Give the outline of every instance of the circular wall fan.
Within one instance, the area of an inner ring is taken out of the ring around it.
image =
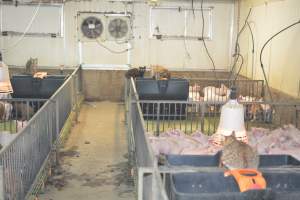
[[[127,21],[121,18],[117,18],[110,21],[108,27],[108,31],[111,37],[115,39],[120,39],[126,36],[127,36],[128,30],[129,32],[129,28],[127,22]]]
[[[90,16],[83,20],[82,24],[81,25],[81,30],[84,36],[90,39],[95,39],[99,37],[100,37],[103,32],[103,25],[100,19],[96,17]]]

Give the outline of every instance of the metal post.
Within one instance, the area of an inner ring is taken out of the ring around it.
[[[0,200],[5,200],[5,192],[4,185],[5,187],[4,178],[4,172],[2,164],[0,167]]]
[[[58,150],[59,146],[59,137],[60,133],[59,120],[59,101],[57,100],[55,101],[56,119],[56,143],[52,146],[54,146],[53,148],[55,152],[54,151],[55,159],[55,164],[58,164],[59,162],[59,154]]]
[[[58,137],[60,132],[59,128],[60,130],[59,123],[59,104],[58,100],[55,100],[55,107],[56,113],[55,111],[56,115],[56,137]]]
[[[29,115],[29,102],[27,99],[26,104],[26,110],[27,116],[26,114],[26,119],[28,122],[30,118]]]
[[[138,200],[143,200],[143,179],[144,173],[142,169],[140,168],[138,168]]]
[[[127,86],[128,82],[128,80],[126,77],[124,81],[125,82],[124,85],[124,97],[125,113],[125,122],[127,125],[128,121],[128,94],[129,96],[128,91],[128,84]]]
[[[78,74],[74,75],[74,82],[73,87],[74,85],[73,89],[74,87],[74,97],[75,101],[74,99],[75,103],[74,101],[75,105],[75,121],[77,124],[78,120],[79,110],[78,103],[78,99],[77,99],[79,94],[78,93],[80,92],[77,92],[77,86],[76,82],[77,84],[78,75],[76,75]]]
[[[127,134],[128,150],[128,154],[130,162],[134,161],[133,160],[132,149],[133,148],[132,145],[133,145],[132,142],[132,136],[133,132],[131,132],[132,130],[132,112],[131,95],[131,86],[129,89],[128,101],[128,105],[126,107],[128,106],[128,110],[126,112],[127,117],[126,118],[127,124],[126,128],[127,126]]]
[[[200,118],[201,128],[201,132],[204,133],[205,129],[204,130],[205,122],[204,123],[205,115],[205,104],[202,103],[200,106]]]
[[[159,130],[160,126],[159,128],[160,124],[160,103],[157,103],[157,107],[156,120],[156,136],[159,136],[160,128]]]
[[[70,112],[74,110],[74,105],[73,107],[74,103],[74,75],[71,75],[71,79],[69,85],[70,83],[70,92],[69,90],[70,94]]]

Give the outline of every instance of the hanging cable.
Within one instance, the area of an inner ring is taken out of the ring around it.
[[[186,55],[190,61],[191,57],[191,56],[188,50],[186,42],[186,37],[184,37],[184,44]]]
[[[249,29],[251,35],[252,45],[252,53],[256,52],[255,51],[255,47],[254,44],[255,46],[254,41],[254,35],[251,27],[248,21],[246,22]]]
[[[236,42],[235,52],[236,54],[239,53],[241,52],[237,52],[237,46],[239,43],[239,38],[242,33],[244,30],[247,24],[249,18],[252,12],[252,8],[250,8],[248,14],[246,18],[243,26],[240,31],[239,31],[237,35]]]
[[[239,58],[238,54],[240,53],[237,54],[235,54],[232,56],[236,58],[235,59],[234,61],[228,77],[228,78],[230,81],[233,77],[232,78],[233,74],[232,72],[234,71]],[[237,45],[238,53],[240,51],[240,47],[238,43]]]
[[[240,57],[241,58],[241,62],[238,72],[235,77],[234,82],[234,86],[235,84],[235,83],[238,77],[244,63],[244,57],[240,54],[238,54],[238,59]]]
[[[237,56],[239,55],[237,54],[240,54],[239,42],[239,38],[240,36],[243,32],[247,24],[247,22],[252,12],[252,8],[250,8],[246,18],[243,26],[239,32],[238,32],[235,44],[235,50],[234,57]],[[232,67],[228,77],[230,80],[231,78],[233,75],[233,74],[237,60],[239,59],[237,58],[236,58],[234,62],[233,67]]]
[[[255,48],[255,44],[254,35],[251,27],[248,21],[247,20],[247,24],[251,35],[252,43],[252,63],[251,76],[252,80],[254,77],[254,62]]]
[[[120,54],[124,53],[133,49],[133,48],[126,49],[121,51],[116,51],[109,48],[101,43],[100,41],[96,40],[97,44],[110,52],[116,54]]]
[[[252,47],[252,69],[253,67],[254,55],[255,51],[254,42],[254,36],[251,28],[248,22],[248,20],[246,23],[249,29],[251,35]],[[239,75],[241,71],[244,61],[244,58],[243,57],[239,52],[238,55],[239,56],[242,58],[242,64],[241,64],[239,69],[236,75],[234,82],[238,79],[237,78]],[[237,45],[238,52],[240,51],[240,47],[238,43],[238,47]]]
[[[247,20],[247,24],[251,35],[252,45],[252,51],[251,58],[252,56],[251,65],[251,78],[254,79],[254,70],[255,54],[255,46],[254,35],[251,27],[248,21]],[[254,85],[252,85],[252,87],[251,91],[254,92],[255,90]]]
[[[195,19],[195,13],[194,4],[194,0],[191,1],[192,9],[193,16]]]
[[[24,38],[26,34],[27,34],[31,27],[39,11],[42,1],[39,1],[39,2],[30,21],[29,22],[24,32],[23,33],[15,43],[6,49],[1,49],[2,52],[7,53],[16,47]]]
[[[184,33],[184,37],[183,39],[185,51],[186,55],[189,60],[191,59],[191,56],[188,50],[187,45],[187,40],[186,42],[187,34],[187,21],[188,15],[185,11],[185,18]]]
[[[267,85],[268,92],[270,96],[271,101],[273,101],[272,95],[269,85],[266,74],[263,63],[262,59],[263,53],[264,50],[267,45],[270,41],[281,33],[287,30],[292,27],[297,25],[300,24],[300,20],[284,28],[269,38],[264,44],[260,52],[260,62],[264,78],[266,82],[266,87]]]
[[[205,48],[207,54],[213,66],[213,70],[215,78],[217,79],[216,70],[215,64],[213,59],[212,58],[206,45],[206,43],[204,37],[205,22],[204,18],[203,5],[203,1],[205,0],[201,0],[201,8],[202,24],[202,37],[201,35],[202,39],[203,45]]]

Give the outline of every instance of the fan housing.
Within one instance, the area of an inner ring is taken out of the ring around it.
[[[122,16],[117,16],[119,17],[110,17],[108,18],[107,29],[107,40],[128,40],[130,36],[131,33],[130,18],[126,16],[120,17]]]

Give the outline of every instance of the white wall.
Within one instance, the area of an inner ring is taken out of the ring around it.
[[[61,65],[72,66],[79,64],[77,41],[76,16],[78,11],[96,11],[100,12],[107,11],[123,11],[126,9],[124,4],[119,2],[115,3],[111,3],[104,1],[92,0],[94,1],[80,1],[82,2],[69,1],[64,5],[65,21],[65,38],[42,38],[26,37],[14,50],[3,55],[6,62],[10,65],[23,66],[29,57],[39,57],[39,66],[57,66]],[[187,48],[191,56],[189,59],[186,53],[183,40],[171,41],[162,41],[149,39],[149,5],[142,3],[136,3],[132,5],[127,5],[127,10],[134,12],[134,22],[133,20],[134,34],[133,47],[131,61],[133,66],[156,64],[164,65],[171,68],[177,68],[181,69],[185,68],[204,69],[212,69],[211,64],[200,41],[187,41]],[[207,41],[207,45],[216,63],[217,69],[227,69],[231,61],[231,41],[234,10],[234,4],[232,0],[212,0],[205,2],[204,7],[209,6],[213,6],[213,37],[212,41]],[[111,53],[94,43],[90,43],[83,46],[84,54],[83,58],[85,63],[102,64],[127,64],[127,54],[117,55]],[[162,5],[183,6],[191,6],[191,1],[166,1]],[[2,37],[3,43],[2,47],[6,48],[18,38],[14,37]],[[117,51],[126,48],[125,46],[120,46],[112,45]],[[195,8],[200,8],[199,1],[195,1]]]
[[[298,96],[300,75],[300,25],[297,25],[275,38],[266,48],[263,55],[263,61],[269,81],[271,86],[293,96]],[[249,19],[254,32],[255,44],[254,77],[259,79],[263,78],[259,60],[259,54],[262,47],[268,38],[283,28],[295,22],[300,19],[300,0],[291,0],[271,1],[265,4],[260,0],[247,0],[241,2],[241,19],[240,24],[242,24],[249,9],[249,7],[254,6],[253,11]],[[245,56],[246,60],[245,66],[243,70],[243,74],[251,77],[252,66],[251,51],[251,43],[249,31],[247,29],[241,39],[242,54]]]

